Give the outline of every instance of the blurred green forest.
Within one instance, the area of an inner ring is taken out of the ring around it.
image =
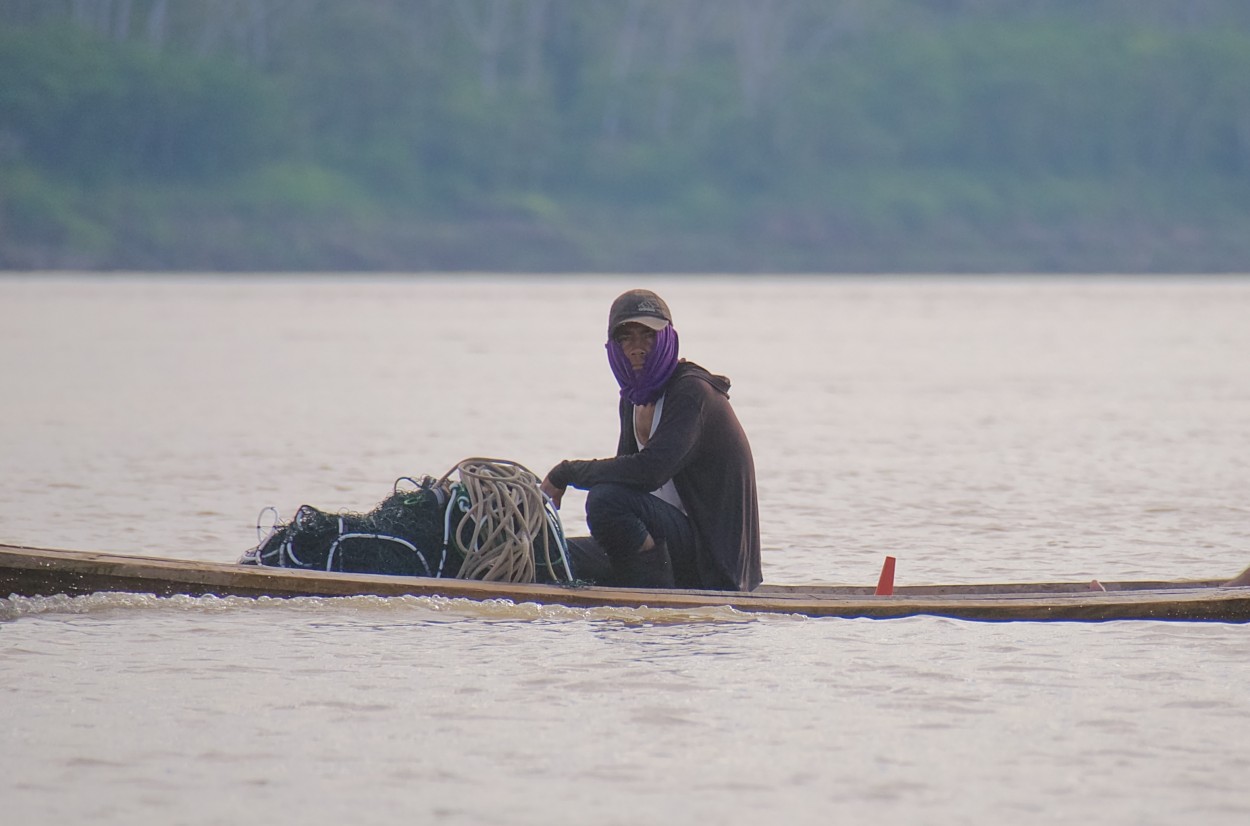
[[[0,0],[0,269],[862,272],[1250,272],[1250,3],[1238,0],[391,0]]]

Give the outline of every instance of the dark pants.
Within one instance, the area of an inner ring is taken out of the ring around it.
[[[589,490],[586,502],[587,522],[592,537],[570,537],[569,544],[575,576],[604,585],[627,587],[678,588],[699,588],[695,559],[695,533],[688,517],[680,510],[649,493],[622,485],[609,483],[597,485]],[[642,552],[648,534],[654,540],[655,548]]]

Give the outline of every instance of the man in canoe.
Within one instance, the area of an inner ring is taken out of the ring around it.
[[[655,292],[634,289],[619,296],[610,307],[606,347],[609,363],[620,387],[620,434],[615,458],[561,461],[546,475],[541,487],[558,508],[567,486],[587,490],[586,515],[591,537],[570,539],[576,576],[603,584],[629,587],[686,588],[751,591],[762,581],[756,482],[750,444],[728,400],[730,381],[678,356],[678,339],[667,304]]]

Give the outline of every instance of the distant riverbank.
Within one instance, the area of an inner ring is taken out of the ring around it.
[[[350,4],[252,3],[241,18],[232,3],[83,1],[70,4],[0,3],[0,269],[288,271],[1043,272],[1250,272],[1250,6],[1233,0],[1047,3],[876,0],[872,3],[585,2]]]
[[[758,215],[734,231],[673,229],[633,215],[614,224],[549,223],[531,216],[507,215],[452,221],[411,217],[360,222],[347,218],[298,219],[279,215],[259,223],[231,213],[205,215],[194,212],[121,220],[100,230],[104,240],[81,245],[10,241],[0,248],[0,270],[157,271],[304,271],[576,272],[863,273],[890,272],[1222,273],[1250,271],[1250,225],[1105,223],[1041,225],[1023,222],[992,228],[971,226],[957,220],[941,221],[909,233],[894,233],[784,214]]]

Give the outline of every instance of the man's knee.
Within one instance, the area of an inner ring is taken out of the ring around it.
[[[627,503],[631,500],[631,488],[615,483],[604,483],[591,487],[587,493],[586,504],[586,512],[588,525],[592,525],[596,522],[611,521],[625,514],[633,514]]]
[[[587,525],[592,536],[610,554],[614,556],[624,553],[633,553],[647,541],[648,529],[640,497],[635,489],[616,483],[606,483],[592,487],[588,492],[586,503]]]

